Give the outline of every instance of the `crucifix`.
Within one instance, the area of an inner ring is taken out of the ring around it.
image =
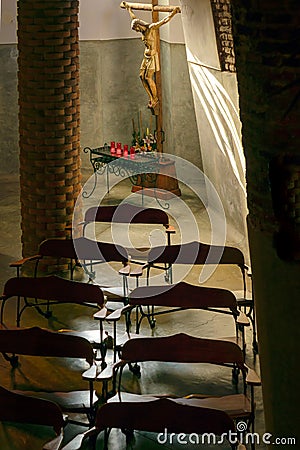
[[[124,1],[120,4],[121,8],[127,9],[132,20],[131,25],[132,29],[142,34],[142,39],[145,45],[144,56],[140,68],[140,78],[145,89],[149,97],[149,101],[148,106],[153,114],[156,118],[156,131],[157,151],[163,152],[163,139],[162,100],[161,74],[160,69],[160,43],[159,28],[170,21],[175,14],[181,12],[180,7],[176,6],[158,6],[158,0],[152,0],[152,4],[128,3]],[[143,10],[152,12],[152,23],[148,23],[142,20],[137,18],[133,10]],[[159,12],[168,12],[169,15],[159,21]]]

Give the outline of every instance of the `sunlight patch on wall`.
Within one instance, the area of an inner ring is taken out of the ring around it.
[[[245,160],[241,140],[234,119],[239,117],[238,112],[228,94],[222,85],[210,71],[209,69],[198,63],[195,56],[193,56],[187,47],[187,57],[189,64],[192,87],[197,98],[201,104],[213,133],[217,145],[219,149],[229,160],[232,170],[242,189],[246,194],[245,185]]]

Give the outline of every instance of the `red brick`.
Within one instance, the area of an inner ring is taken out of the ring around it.
[[[23,0],[19,9],[18,49],[19,53],[19,91],[20,161],[22,172],[22,187],[21,191],[23,252],[28,252],[33,246],[37,247],[39,240],[48,236],[65,236],[65,223],[71,223],[75,193],[80,191],[79,111],[78,34],[78,2],[61,0]],[[74,142],[65,143],[68,138]],[[46,215],[46,221],[40,216]],[[51,10],[47,7],[51,4]],[[71,16],[74,12],[76,17]],[[70,184],[66,185],[67,180]]]

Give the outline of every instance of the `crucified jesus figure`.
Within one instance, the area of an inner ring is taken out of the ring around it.
[[[180,7],[175,7],[169,15],[157,22],[149,23],[137,18],[128,4],[124,1],[121,5],[127,9],[132,20],[131,25],[132,29],[142,34],[142,39],[145,45],[144,56],[140,68],[140,78],[145,89],[150,99],[148,107],[154,110],[158,106],[159,100],[157,94],[157,90],[156,83],[154,79],[155,72],[160,71],[156,30],[170,21],[175,14],[180,12]]]

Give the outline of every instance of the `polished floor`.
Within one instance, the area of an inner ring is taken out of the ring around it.
[[[170,368],[166,365],[161,366],[151,363],[142,367],[142,374],[139,379],[129,371],[125,371],[123,389],[129,392],[186,395],[192,393],[222,394],[233,393],[242,388],[241,383],[236,387],[231,383],[231,372],[224,368],[175,366]],[[52,390],[80,389],[85,387],[80,375],[81,370],[86,366],[80,362],[70,365],[70,361],[59,362],[47,359],[21,357],[19,366],[12,370],[6,360],[0,356],[0,369],[1,385],[8,388],[38,390],[46,384]],[[0,180],[0,209],[1,217],[0,240],[1,247],[0,262],[0,287],[1,291],[6,280],[15,275],[14,269],[9,268],[9,263],[21,257],[20,205],[19,200],[18,175],[1,175]],[[182,311],[177,313],[158,316],[155,329],[151,331],[147,323],[143,323],[141,332],[145,335],[161,336],[182,332],[201,337],[213,337],[233,336],[235,329],[233,321],[230,316],[204,311]],[[169,200],[170,207],[168,211],[176,217],[174,224],[180,230],[172,242],[176,242],[200,239],[205,242],[209,240],[211,231],[208,217],[200,200],[191,190],[182,186],[182,196],[178,204],[178,199]],[[25,311],[22,326],[39,326],[57,330],[68,328],[76,330],[97,329],[98,325],[93,319],[90,308],[63,306],[55,306],[51,317],[47,320],[32,309]],[[51,435],[50,431],[41,427],[0,423],[0,450],[36,450],[41,448]],[[162,448],[175,449],[183,448],[215,448],[217,446],[170,443],[160,444],[155,434],[135,432],[135,442],[126,447],[145,450]],[[204,284],[238,291],[242,289],[241,278],[238,270],[218,268]],[[141,204],[141,196],[137,194],[130,195],[130,185],[127,181],[117,184],[102,200],[107,204],[116,204],[126,197],[136,204]],[[260,386],[255,390],[256,406],[256,431],[262,436],[264,429],[263,406]],[[108,286],[120,281],[116,271],[102,269],[97,272],[97,282]],[[199,269],[194,268],[183,273],[179,268],[174,274],[174,283],[183,278],[194,285],[199,283]],[[247,363],[259,372],[259,357],[253,354],[251,346],[251,329],[247,329],[246,335],[247,345]],[[109,448],[113,450],[126,449],[125,439],[120,431],[114,430],[110,435]],[[130,231],[130,239],[134,245],[145,245],[149,231],[146,226],[141,229]],[[5,318],[8,324],[14,324],[14,306],[12,302],[7,308]],[[109,227],[97,230],[97,235],[105,240],[111,237]],[[76,426],[69,426],[66,432],[66,439],[84,429]],[[227,245],[231,244],[237,240],[234,230],[227,228]],[[152,281],[157,284],[165,284],[164,276],[158,271]],[[155,198],[143,198],[146,206],[157,206]],[[152,238],[152,243],[160,243],[163,233],[159,232]],[[113,238],[117,240],[122,238],[122,231],[116,228]],[[103,436],[99,435],[97,442],[97,450],[102,448]],[[83,276],[80,270],[76,275],[80,280]],[[83,448],[90,448],[87,441]],[[265,447],[261,444],[256,447],[261,449]],[[229,448],[225,445],[216,448]],[[101,393],[101,386],[96,387]],[[191,216],[194,222],[191,227]],[[109,323],[107,329],[112,330]],[[199,233],[198,238],[195,229]]]

